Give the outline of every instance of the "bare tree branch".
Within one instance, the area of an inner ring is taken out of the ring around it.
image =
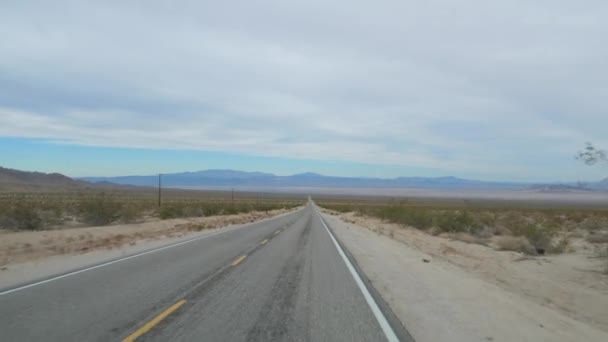
[[[576,156],[576,160],[581,160],[588,165],[593,165],[600,161],[608,162],[607,154],[606,151],[597,148],[590,143],[588,141],[584,150],[578,152]]]

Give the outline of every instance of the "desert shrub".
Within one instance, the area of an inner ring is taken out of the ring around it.
[[[597,217],[593,216],[595,217],[589,217],[579,223],[579,227],[585,230],[593,231],[600,230],[604,228],[608,228],[608,224],[603,220],[601,218]]]
[[[562,237],[558,239],[551,244],[549,245],[548,252],[550,253],[557,254],[564,253],[569,251],[571,247],[571,243],[570,238],[566,236],[562,236]]]
[[[168,205],[164,205],[160,208],[159,213],[160,218],[163,219],[167,219],[183,217],[183,207],[178,205],[172,204]]]
[[[237,214],[240,212],[247,212],[247,210],[243,210],[243,208],[241,205],[237,205],[229,204],[221,211],[221,214],[226,215],[232,215]]]
[[[499,250],[508,251],[514,251],[532,255],[536,255],[536,250],[528,240],[525,236],[498,236],[495,241],[496,245]]]
[[[13,207],[12,211],[9,216],[12,220],[16,228],[20,230],[37,230],[43,228],[43,222],[35,208],[22,203],[18,203]]]
[[[200,206],[192,205],[194,206],[186,206],[182,208],[181,212],[183,217],[200,217],[204,216],[204,211],[202,207]]]
[[[212,203],[208,203],[203,206],[203,215],[206,216],[214,216],[222,214],[222,208],[220,204]]]
[[[441,231],[453,233],[458,232],[464,232],[475,233],[479,232],[482,228],[467,211],[445,211],[435,217],[435,224]]]
[[[499,230],[505,233],[509,233],[513,232],[513,227],[521,227],[525,226],[529,223],[524,217],[521,213],[510,211],[504,214],[503,214],[499,221],[500,226]]]
[[[392,205],[385,207],[376,210],[375,216],[377,216],[384,220],[391,222],[410,226],[421,229],[427,229],[432,225],[433,221],[432,215],[429,215],[429,211],[422,209],[397,206]],[[364,214],[374,211],[361,211]]]
[[[498,213],[490,211],[483,211],[485,212],[479,212],[476,216],[480,227],[492,227],[496,225],[499,216]]]
[[[61,210],[41,209],[43,210],[38,210],[38,215],[42,222],[42,226],[45,227],[53,226],[61,224],[63,221],[63,213]]]
[[[115,221],[120,218],[120,214],[122,207],[121,203],[114,198],[104,193],[82,199],[79,205],[79,213],[83,222],[93,225],[106,225]]]
[[[144,209],[140,206],[139,206],[132,204],[123,204],[121,207],[120,211],[119,216],[120,221],[126,223],[131,223],[136,221],[140,218],[142,217]]]
[[[532,223],[529,223],[525,225],[510,227],[511,232],[516,236],[522,236],[526,237],[529,242],[537,249],[547,249],[550,247],[552,236],[554,235],[554,231],[550,229],[545,228],[540,225]]]
[[[587,236],[586,240],[591,243],[608,243],[608,232],[599,232],[593,231]]]

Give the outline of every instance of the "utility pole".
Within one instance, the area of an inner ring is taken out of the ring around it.
[[[162,174],[159,174],[158,177],[158,207],[161,207],[161,198],[162,178]]]

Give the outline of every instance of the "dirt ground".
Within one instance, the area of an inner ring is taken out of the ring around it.
[[[180,219],[160,220],[142,223],[80,228],[25,232],[0,231],[0,271],[5,271],[15,264],[37,260],[58,255],[87,253],[96,250],[118,248],[124,246],[132,246],[143,242],[163,239],[178,238],[198,231],[251,222],[278,215],[290,211],[285,209],[265,212],[252,212],[235,215]]]
[[[496,250],[492,247],[469,243],[439,236],[433,236],[419,230],[383,222],[378,219],[356,215],[352,213],[342,214],[324,215],[372,281],[417,341],[608,341],[608,275],[603,273],[606,260],[598,258],[595,249],[583,240],[574,242],[572,250],[566,254],[536,257],[527,257],[520,253]]]

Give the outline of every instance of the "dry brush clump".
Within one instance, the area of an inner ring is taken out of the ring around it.
[[[528,254],[535,254],[536,252],[534,246],[530,243],[526,237],[522,236],[500,236],[496,238],[495,243],[499,250],[508,251],[514,251],[523,253]]]
[[[571,249],[570,236],[577,231],[585,231],[589,236],[587,240],[594,243],[602,243],[608,240],[608,211],[600,210],[536,208],[499,207],[464,205],[442,205],[422,204],[413,202],[381,204],[373,203],[356,204],[326,203],[321,202],[320,206],[338,212],[355,212],[362,215],[377,217],[389,222],[424,230],[434,235],[443,234],[451,238],[474,243],[488,244],[489,240],[494,240],[497,248],[503,250],[513,250],[529,254],[562,253]]]

